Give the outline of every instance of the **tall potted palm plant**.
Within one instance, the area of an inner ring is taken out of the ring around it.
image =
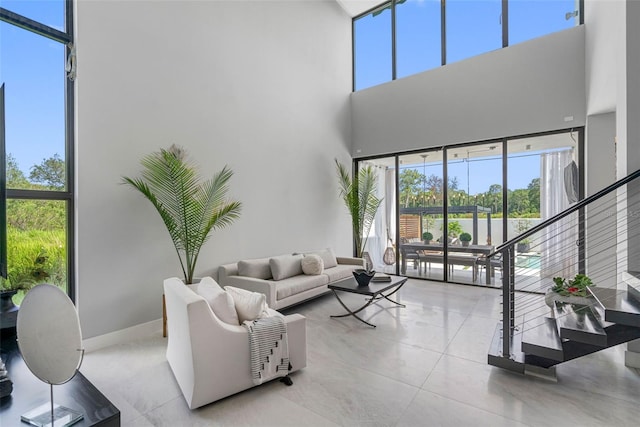
[[[194,164],[188,160],[185,150],[173,145],[168,149],[162,149],[145,157],[140,161],[143,168],[140,178],[123,177],[123,183],[139,191],[145,198],[151,202],[161,217],[169,233],[178,256],[186,284],[193,284],[193,276],[200,251],[203,245],[209,238],[212,230],[226,227],[240,216],[241,202],[227,200],[228,182],[233,172],[226,166],[209,180],[202,181]]]
[[[382,199],[377,197],[377,189],[378,181],[377,176],[371,165],[366,165],[360,168],[354,180],[352,180],[348,169],[335,159],[340,188],[340,195],[344,202],[351,216],[352,222],[352,229],[355,242],[356,254],[357,257],[362,257],[369,233]]]

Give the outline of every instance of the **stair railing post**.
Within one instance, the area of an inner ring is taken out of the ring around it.
[[[514,246],[512,245],[504,249],[502,258],[503,266],[503,273],[502,277],[503,285],[503,300],[502,302],[503,316],[502,322],[503,326],[502,341],[503,346],[502,353],[502,357],[510,358],[512,341],[515,324],[515,308],[514,263],[515,259]]]

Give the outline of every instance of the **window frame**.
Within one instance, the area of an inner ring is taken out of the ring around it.
[[[397,66],[396,55],[396,5],[404,2],[407,0],[386,0],[362,13],[352,17],[352,92],[356,92],[356,75],[355,32],[355,22],[359,19],[364,17],[376,11],[388,8],[391,8],[391,41],[392,45],[391,49],[392,55],[391,73],[392,77],[390,81],[397,80],[396,71]],[[441,6],[441,66],[447,65],[447,52],[446,45],[447,41],[446,18],[446,4],[447,0],[440,0]],[[510,0],[502,0],[501,25],[502,23],[502,48],[509,47],[509,21],[508,12]],[[584,0],[578,0],[578,15],[579,21],[578,25],[584,25]]]
[[[14,189],[6,188],[6,180],[1,183],[0,196],[5,207],[8,199],[37,200],[53,200],[66,202],[67,221],[66,219],[67,294],[74,303],[76,299],[75,280],[75,209],[74,197],[75,182],[74,169],[75,162],[74,141],[74,111],[75,83],[65,77],[65,106],[65,161],[66,185],[64,190],[57,191],[41,190]],[[74,43],[74,37],[73,0],[64,0],[65,31],[59,30],[0,7],[0,21],[10,24],[55,41],[67,46],[65,50],[65,64],[70,54],[69,44]],[[4,172],[6,165],[6,154],[3,146],[0,159],[4,160],[1,168]],[[3,246],[0,251],[6,255],[6,242],[0,242]],[[6,217],[5,224],[1,224],[6,239]]]

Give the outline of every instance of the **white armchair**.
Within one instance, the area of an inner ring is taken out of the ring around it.
[[[166,357],[190,409],[197,408],[254,386],[251,376],[249,344],[248,332],[243,326],[224,323],[218,318],[204,298],[195,293],[195,285],[185,285],[178,277],[164,280],[168,327],[168,343]],[[293,372],[306,366],[307,353],[306,346],[306,318],[298,314],[284,316],[288,332],[289,356]]]

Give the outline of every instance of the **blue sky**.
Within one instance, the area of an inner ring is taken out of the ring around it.
[[[5,84],[6,151],[14,157],[25,174],[28,175],[30,167],[55,154],[59,154],[62,159],[65,155],[64,79],[65,45],[0,21],[0,81]],[[10,1],[0,0],[1,7],[40,21],[60,29],[64,27],[63,1]]]

